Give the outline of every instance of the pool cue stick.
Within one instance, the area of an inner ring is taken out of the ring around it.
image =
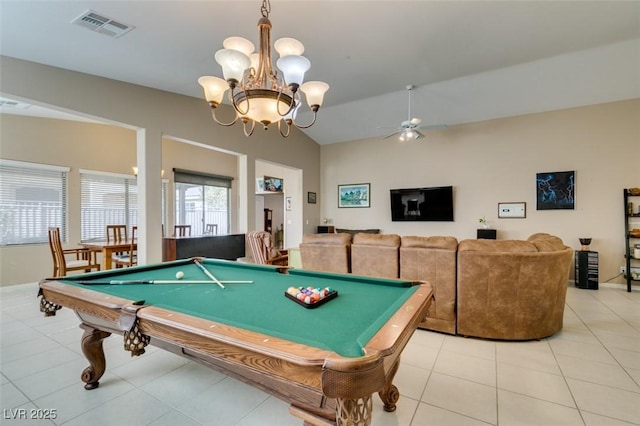
[[[110,280],[106,281],[96,280],[80,280],[74,282],[84,285],[127,285],[146,284],[150,285],[173,284],[213,284],[212,280]],[[221,283],[233,283],[231,284],[240,283],[253,283],[253,281],[221,281]]]
[[[223,289],[226,287],[213,275],[200,263],[199,259],[194,259],[194,262],[203,272],[206,275]]]

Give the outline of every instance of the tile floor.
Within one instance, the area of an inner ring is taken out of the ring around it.
[[[640,424],[640,290],[628,293],[621,288],[602,287],[597,291],[577,289],[569,286],[563,331],[548,339],[529,342],[498,342],[458,337],[418,330],[407,347],[395,382],[402,394],[396,413],[384,413],[378,396],[374,396],[374,426],[433,425],[617,425]],[[287,404],[249,386],[162,350],[152,348],[141,358],[132,358],[121,349],[121,338],[113,337],[106,340],[107,371],[98,390],[84,391],[79,375],[86,363],[79,347],[81,333],[76,316],[65,308],[54,317],[45,318],[39,313],[36,283],[0,288],[1,320],[1,424],[6,425],[169,425],[173,426],[206,425],[300,425],[301,421],[289,414]],[[56,420],[14,420],[14,416],[32,408],[56,410]]]

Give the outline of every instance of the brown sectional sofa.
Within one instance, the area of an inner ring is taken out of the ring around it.
[[[514,340],[538,339],[552,335],[562,329],[565,300],[573,250],[565,246],[559,238],[545,234],[534,234],[526,241],[492,240],[464,240],[458,246],[457,282],[457,334],[495,339]]]
[[[404,279],[425,281],[431,283],[434,293],[434,299],[428,312],[427,318],[419,327],[452,334],[456,334],[456,261],[458,241],[453,237],[433,236],[429,237],[415,236],[404,236],[401,240],[401,245],[399,250],[400,258],[400,278]]]
[[[564,245],[560,238],[547,234],[533,234],[528,240],[464,240],[459,242],[453,237],[440,237],[400,236],[393,234],[356,234],[351,241],[351,234],[329,234],[305,235],[300,248],[303,268],[339,272],[347,270],[357,274],[427,281],[433,286],[435,299],[421,328],[453,334],[505,340],[530,340],[549,336],[561,330],[566,292],[574,250]],[[320,235],[344,235],[337,246],[326,239],[327,244],[319,245]],[[350,262],[350,267],[344,267],[345,262]],[[339,271],[335,265],[342,265]]]
[[[325,234],[307,234],[303,236],[303,240],[300,246],[300,250],[302,265],[303,269],[318,270],[339,273],[351,273],[351,250],[352,236],[347,233],[327,233]]]
[[[353,242],[351,248],[351,269],[352,273],[359,275],[373,276],[385,278],[399,278],[399,249],[401,241],[400,236],[393,234],[379,234],[359,233],[353,236]]]

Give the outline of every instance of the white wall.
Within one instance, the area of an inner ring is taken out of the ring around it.
[[[485,216],[492,227],[497,229],[499,239],[526,238],[534,232],[547,232],[560,236],[568,246],[579,249],[579,237],[593,237],[591,249],[600,252],[600,282],[619,276],[619,268],[624,262],[623,188],[640,187],[640,99],[454,126],[444,130],[426,132],[426,139],[405,143],[392,139],[372,139],[322,146],[321,174],[322,178],[321,217],[328,217],[337,228],[380,228],[383,232],[404,235],[451,235],[460,239],[475,238],[479,218]],[[392,222],[390,218],[390,188],[454,185],[454,222]],[[536,173],[574,170],[576,174],[576,204],[574,210],[536,210]],[[371,182],[371,208],[337,208],[337,184]],[[526,202],[526,219],[497,219],[498,202]],[[619,277],[611,282],[623,282]]]

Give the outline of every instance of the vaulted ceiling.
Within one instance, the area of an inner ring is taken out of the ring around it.
[[[271,1],[272,40],[291,36],[303,42],[312,65],[305,80],[322,80],[331,84],[316,124],[305,132],[320,144],[384,136],[407,118],[406,84],[417,86],[412,96],[412,116],[420,117],[424,124],[454,124],[640,97],[640,1],[340,1]],[[261,1],[256,0],[162,1],[62,1],[0,0],[0,54],[200,98],[203,94],[196,80],[203,75],[222,75],[212,56],[227,36],[238,35],[257,43]],[[70,23],[88,9],[136,28],[116,39]]]

